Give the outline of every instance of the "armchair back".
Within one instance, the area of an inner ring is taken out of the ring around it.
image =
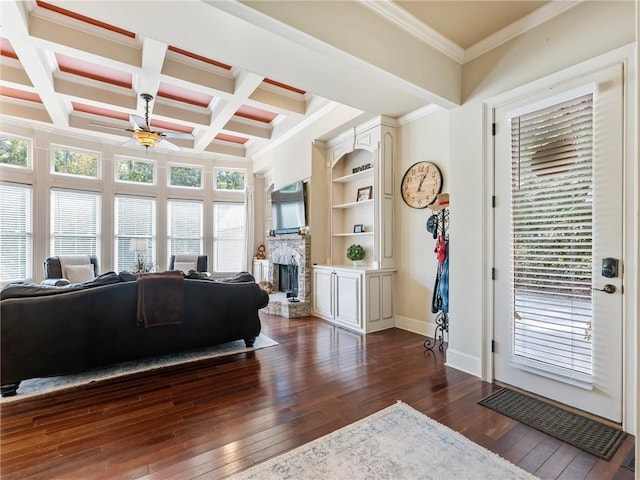
[[[76,255],[63,255],[59,256],[55,256],[45,259],[43,266],[44,268],[44,275],[45,279],[54,279],[67,278],[63,273],[63,264],[66,258],[68,260],[74,259],[76,260],[80,257]],[[98,258],[94,255],[86,255],[88,262],[83,262],[93,265],[94,277],[98,276],[100,272],[99,269]]]

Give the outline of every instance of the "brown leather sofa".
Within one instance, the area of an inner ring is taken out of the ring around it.
[[[250,274],[245,272],[225,281],[185,278],[183,282],[183,310],[182,323],[145,328],[137,323],[138,283],[133,274],[108,272],[89,282],[58,287],[40,284],[10,284],[0,292],[0,392],[2,396],[15,395],[21,380],[71,373],[109,364],[209,346],[243,339],[247,346],[252,346],[261,329],[258,310],[266,306],[269,300],[268,294],[257,285]]]

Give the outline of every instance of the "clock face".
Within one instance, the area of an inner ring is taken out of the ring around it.
[[[401,185],[401,194],[403,199],[408,206],[419,209],[424,208],[433,203],[442,188],[442,176],[439,169],[434,163],[426,161],[416,163],[409,168],[403,177]]]

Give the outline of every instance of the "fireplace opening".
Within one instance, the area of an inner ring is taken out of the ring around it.
[[[292,255],[288,264],[278,264],[278,291],[286,292],[286,296],[289,302],[299,302],[298,295],[298,266],[293,255]]]

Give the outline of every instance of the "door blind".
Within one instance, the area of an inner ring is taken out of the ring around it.
[[[592,372],[592,192],[593,188],[592,152],[593,104],[592,93],[511,119],[512,159],[512,263],[513,363],[562,376],[589,382]]]

